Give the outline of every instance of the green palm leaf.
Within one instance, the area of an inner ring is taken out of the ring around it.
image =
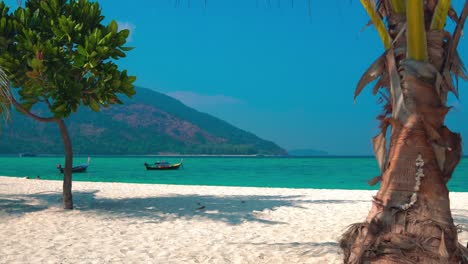
[[[451,5],[451,1],[449,0],[439,0],[439,1],[434,12],[434,14],[431,23],[431,30],[442,30],[445,26],[447,16]]]
[[[380,17],[378,13],[375,9],[375,5],[373,1],[374,0],[361,0],[361,3],[367,12],[372,22],[376,28],[381,38],[383,43],[386,50],[390,48],[391,46],[392,40],[381,17]]]
[[[6,75],[2,69],[0,67],[0,113],[4,119],[4,120],[8,120],[10,117],[10,102],[9,83]]]

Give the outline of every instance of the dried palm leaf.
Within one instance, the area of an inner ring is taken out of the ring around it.
[[[453,74],[465,80],[468,80],[468,76],[466,74],[466,69],[457,51],[455,51],[452,62],[451,71]]]
[[[453,7],[454,6],[451,6],[448,12],[448,15],[452,20],[453,21],[456,23],[458,23],[458,15],[456,11]]]
[[[354,99],[355,101],[357,97],[361,92],[366,85],[373,81],[381,76],[385,69],[385,58],[382,54],[377,60],[373,62],[369,68],[368,68],[359,81],[356,88],[354,95]]]
[[[459,243],[457,243],[457,247],[456,252],[457,255],[461,256],[462,260],[463,260],[462,263],[468,263],[468,251],[466,247],[465,247]]]
[[[464,25],[466,18],[468,15],[468,1],[465,1],[465,4],[463,8],[459,18],[457,22],[457,25],[452,35],[453,37],[451,42],[450,40],[450,45],[448,49],[448,53],[446,59],[446,66],[448,66],[455,54],[459,43],[460,38],[462,34]]]
[[[439,263],[448,263],[448,260],[450,256],[447,250],[445,239],[445,233],[446,232],[442,231],[440,244],[439,247],[438,252],[440,256],[440,259],[438,260],[442,261]]]
[[[367,225],[367,223],[363,222],[365,223],[356,223],[349,226],[348,226],[346,231],[344,232],[339,240],[339,243],[340,247],[343,251],[345,263],[349,260],[350,256],[351,256],[352,246],[355,241],[357,237],[359,237],[362,231]]]
[[[390,94],[392,98],[392,103],[391,101],[392,109],[392,116],[398,120],[402,123],[406,120],[409,114],[405,104],[401,87],[401,83],[400,76],[397,69],[394,52],[391,48],[386,54],[386,64],[388,72],[390,88]]]
[[[446,160],[446,147],[433,143],[432,145],[440,171],[444,171],[444,167]]]
[[[374,186],[375,185],[382,180],[382,176],[377,176],[375,177],[374,177],[368,181],[368,183],[370,186]]]
[[[441,30],[431,31],[427,32],[427,41],[428,55],[430,59],[431,65],[432,63],[439,72],[444,67],[445,60],[445,46],[448,38],[450,38],[448,32]]]
[[[458,89],[454,86],[452,76],[448,70],[445,70],[443,73],[443,77],[444,79],[443,84],[442,82],[444,88],[453,93],[456,97],[458,100],[459,96]]]
[[[372,139],[373,146],[374,152],[382,174],[383,174],[386,169],[387,152],[386,141],[386,132],[386,128],[381,130],[383,131],[378,135]]]
[[[388,74],[385,70],[381,75],[380,78],[374,86],[373,91],[373,95],[376,95],[378,92],[380,88],[384,88],[389,87],[389,81]]]

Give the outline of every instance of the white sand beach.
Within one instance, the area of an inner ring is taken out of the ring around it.
[[[61,182],[4,177],[0,177],[0,263],[240,263],[342,263],[337,240],[349,223],[364,221],[371,204],[371,197],[376,191],[221,187],[81,182],[73,182],[75,210],[69,211],[61,209]],[[460,241],[465,245],[468,240],[468,193],[451,193],[452,212],[456,223],[461,225]]]

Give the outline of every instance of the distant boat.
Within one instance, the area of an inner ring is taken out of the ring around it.
[[[37,155],[33,153],[21,153],[20,152],[19,157],[36,157]]]
[[[79,173],[86,172],[87,169],[90,163],[90,157],[88,157],[87,163],[82,164],[77,166],[72,167],[72,173]],[[61,164],[57,164],[57,168],[59,169],[60,173],[64,173],[64,167],[61,166]]]
[[[175,170],[180,168],[182,164],[182,160],[178,163],[171,164],[165,161],[159,161],[154,163],[154,165],[151,165],[145,162],[144,164],[147,170]]]

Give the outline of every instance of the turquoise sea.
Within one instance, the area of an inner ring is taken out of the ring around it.
[[[308,158],[290,157],[183,157],[183,167],[175,171],[145,171],[144,162],[152,163],[158,160],[165,160],[171,162],[177,162],[182,158],[174,157],[131,157],[119,156],[117,157],[92,157],[87,173],[80,173],[72,175],[75,181],[92,181],[167,184],[197,185],[238,186],[269,187],[306,188],[355,189],[374,189],[378,188],[368,186],[367,180],[379,174],[378,166],[373,157],[312,157]],[[63,163],[63,157],[32,157],[24,158],[8,156],[1,156],[0,161],[0,175],[22,177],[28,176],[32,178],[39,176],[43,179],[61,180],[62,176],[56,168],[56,164]],[[461,161],[449,185],[450,190],[468,192],[468,157]],[[75,165],[86,162],[87,157],[79,156],[74,158]]]

